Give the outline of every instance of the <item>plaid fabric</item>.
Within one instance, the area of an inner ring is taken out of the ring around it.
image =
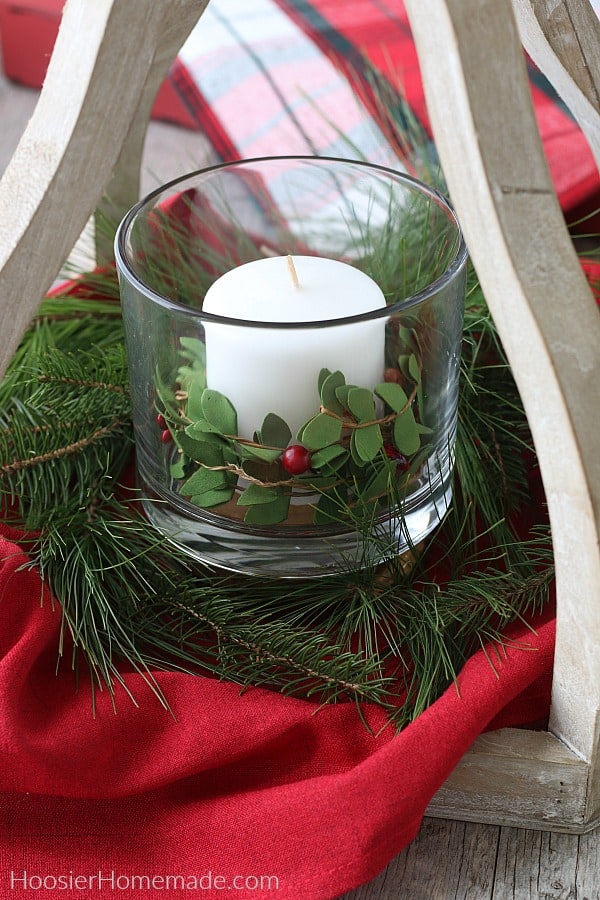
[[[212,0],[198,25],[182,49],[180,59],[188,73],[186,93],[188,104],[197,103],[197,118],[219,153],[224,159],[293,154],[348,156],[364,155],[374,162],[390,165],[394,161],[389,145],[372,116],[357,99],[348,81],[327,56],[273,0]],[[195,83],[197,90],[195,101],[192,87]],[[207,108],[213,111],[207,120]]]
[[[399,0],[256,0],[212,0],[183,49],[171,74],[189,110],[223,159],[292,154],[311,154],[366,158],[375,163],[398,167],[399,151],[389,127],[389,117],[405,117],[404,97],[412,116],[430,134],[418,60],[406,12]],[[600,204],[600,177],[584,136],[546,79],[529,63],[530,82],[540,132],[559,199],[571,220]],[[386,95],[385,110],[376,98],[384,86]]]

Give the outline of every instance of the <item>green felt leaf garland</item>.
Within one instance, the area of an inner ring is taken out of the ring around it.
[[[414,475],[429,453],[426,438],[432,431],[416,419],[413,408],[422,373],[414,353],[407,364],[411,397],[397,381],[380,382],[373,390],[347,383],[343,373],[323,368],[317,378],[321,404],[314,416],[301,426],[295,439],[288,424],[276,413],[267,414],[251,442],[237,436],[237,413],[228,397],[206,386],[202,352],[197,342],[184,338],[181,354],[187,364],[179,367],[185,378],[170,393],[182,398],[179,414],[169,420],[170,405],[165,404],[158,384],[157,394],[162,403],[158,410],[168,422],[180,457],[171,464],[171,477],[181,482],[179,492],[197,506],[210,509],[234,500],[244,511],[245,524],[274,526],[287,520],[291,496],[295,489],[318,494],[313,502],[313,524],[328,524],[347,515],[347,504],[393,503],[398,496],[398,483],[390,481],[390,457],[402,460]],[[306,470],[291,476],[283,454],[296,440],[308,452],[310,463]],[[387,371],[391,378],[402,378],[400,360],[396,369]]]

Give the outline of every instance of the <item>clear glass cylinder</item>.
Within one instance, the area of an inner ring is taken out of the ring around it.
[[[467,254],[455,214],[443,196],[409,176],[369,164],[326,158],[281,157],[230,163],[196,172],[156,190],[127,213],[116,236],[116,253],[128,353],[138,475],[147,516],[158,529],[199,561],[235,571],[281,577],[307,577],[370,565],[414,547],[438,525],[450,503]]]

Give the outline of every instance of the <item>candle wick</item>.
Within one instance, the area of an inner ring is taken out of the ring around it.
[[[294,263],[292,255],[288,253],[287,260],[288,266],[291,278],[295,288],[299,288],[300,284]]]

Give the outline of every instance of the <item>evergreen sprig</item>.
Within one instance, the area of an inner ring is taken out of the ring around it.
[[[485,644],[504,648],[508,623],[527,620],[548,602],[552,577],[552,549],[547,523],[530,530],[532,511],[529,483],[533,454],[527,423],[511,373],[475,274],[470,270],[465,319],[453,505],[439,531],[422,546],[398,559],[389,545],[383,566],[351,567],[323,580],[288,582],[223,574],[197,565],[153,529],[142,515],[138,494],[125,486],[131,454],[131,425],[116,273],[110,268],[85,275],[74,292],[45,300],[0,386],[0,489],[5,494],[5,520],[30,532],[22,538],[32,567],[36,567],[62,606],[62,630],[59,655],[77,670],[83,660],[90,669],[92,688],[129,692],[127,670],[141,672],[162,702],[168,704],[155,679],[155,671],[167,669],[225,678],[243,686],[256,685],[325,703],[342,701],[380,705],[397,729],[414,718],[447,689],[470,654]],[[397,94],[373,74],[371,91],[390,142],[411,172],[444,189],[433,147]],[[184,299],[189,259],[167,258],[168,272],[156,272],[157,286],[177,269]],[[235,261],[261,255],[260,247],[236,247]]]
[[[23,539],[30,558],[59,601],[64,615],[60,653],[68,654],[75,668],[83,657],[91,672],[93,685],[127,689],[126,668],[142,672],[164,703],[152,672],[164,668],[211,674],[245,685],[259,685],[325,703],[341,700],[379,704],[398,728],[431,703],[452,680],[470,653],[487,641],[503,642],[505,624],[538,610],[545,601],[552,576],[550,540],[546,531],[519,542],[513,515],[524,504],[527,470],[522,450],[529,447],[527,425],[505,360],[492,358],[498,346],[480,297],[472,292],[470,301],[479,308],[465,337],[457,460],[458,500],[442,528],[417,560],[395,559],[391,546],[387,566],[339,573],[314,588],[314,582],[282,583],[276,580],[227,576],[197,566],[153,530],[141,514],[136,493],[120,486],[131,451],[129,404],[120,322],[112,320],[112,340],[101,312],[69,297],[68,307],[81,313],[75,319],[89,334],[97,311],[101,343],[70,355],[65,349],[74,342],[72,318],[39,318],[25,338],[29,364],[9,372],[11,397],[4,411],[0,461],[3,489],[11,503],[10,522],[38,532]]]
[[[550,540],[546,530],[520,541],[517,535],[519,512],[526,500],[527,468],[523,450],[530,454],[529,433],[518,395],[477,287],[470,292],[463,358],[455,505],[428,548],[411,559],[396,559],[391,546],[385,565],[341,572],[314,587],[314,581],[291,583],[221,574],[195,565],[149,525],[141,513],[137,492],[122,487],[131,447],[127,377],[120,321],[93,300],[66,298],[69,315],[46,316],[47,306],[29,331],[7,377],[11,395],[4,405],[0,463],[10,522],[37,531],[23,539],[29,557],[62,605],[61,652],[75,668],[85,659],[95,688],[127,689],[127,668],[141,672],[164,704],[154,673],[165,668],[226,678],[243,686],[256,685],[325,702],[376,703],[399,728],[425,708],[449,685],[470,653],[488,641],[503,643],[506,624],[535,612],[546,602],[552,575]],[[94,289],[111,294],[115,273],[108,271],[105,286]],[[96,323],[101,340],[95,347],[90,342]],[[87,336],[78,341],[74,320]]]
[[[90,488],[119,476],[129,454],[131,439],[130,407],[125,356],[121,345],[105,349],[101,347],[75,355],[56,348],[43,352],[29,370],[22,370],[20,383],[10,371],[12,393],[0,413],[0,486],[9,499],[13,513],[18,512],[26,529],[43,528],[51,508],[95,502],[89,495]]]

